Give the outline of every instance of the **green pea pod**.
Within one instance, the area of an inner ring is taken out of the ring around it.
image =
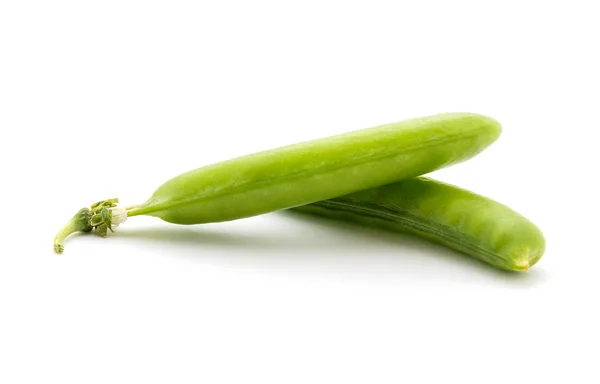
[[[207,166],[180,175],[161,185],[145,203],[127,208],[117,208],[115,199],[94,204],[91,209],[75,216],[55,238],[55,252],[63,252],[62,242],[71,232],[92,227],[103,236],[129,216],[151,215],[176,224],[195,224],[233,220],[289,208],[335,197],[421,175],[471,158],[493,143],[501,134],[501,126],[496,120],[481,115],[466,113],[448,113],[389,124],[261,152]]]
[[[296,208],[295,210],[313,214],[416,235],[459,251],[504,270],[519,271],[526,271],[542,257],[545,249],[545,240],[543,234],[532,222],[503,204],[457,187],[422,177],[419,177]]]

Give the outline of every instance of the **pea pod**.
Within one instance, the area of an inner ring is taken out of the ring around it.
[[[196,224],[234,220],[311,203],[421,175],[452,164],[464,161],[476,155],[496,140],[502,131],[499,123],[491,118],[471,113],[448,113],[383,125],[257,153],[207,166],[180,175],[161,185],[145,203],[125,208],[117,208],[115,199],[94,204],[90,209],[81,211],[56,235],[54,249],[59,253],[63,251],[63,239],[73,231],[94,229],[103,236],[130,216],[152,215],[174,224]]]
[[[495,201],[457,187],[422,177],[419,177],[295,208],[295,210],[331,218],[347,220],[370,226],[389,229],[399,232],[409,233],[449,247],[504,270],[526,271],[542,257],[545,249],[545,240],[541,231],[530,221],[510,208]]]

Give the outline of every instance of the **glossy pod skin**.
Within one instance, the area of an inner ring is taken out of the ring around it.
[[[233,220],[285,209],[327,199],[425,174],[440,168],[464,161],[478,154],[496,140],[501,132],[501,125],[495,120],[485,116],[467,113],[450,113],[409,120],[351,132],[340,135],[297,144],[249,155],[200,168],[173,178],[160,186],[148,201],[140,205],[127,208],[127,216],[146,215],[156,216],[168,222],[179,224],[197,224]]]
[[[545,249],[545,239],[540,229],[523,216],[506,206],[490,199],[457,187],[423,177],[419,177],[296,208],[294,210],[312,214],[415,235],[449,247],[504,270],[519,271],[526,271],[542,257]]]

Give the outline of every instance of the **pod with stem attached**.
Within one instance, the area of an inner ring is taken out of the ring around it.
[[[60,254],[63,250],[63,241],[69,234],[79,231],[88,232],[92,230],[104,236],[128,217],[140,215],[155,216],[174,224],[197,224],[235,220],[312,203],[418,176],[472,158],[494,142],[501,133],[501,125],[493,118],[471,113],[448,113],[388,124],[257,153],[199,168],[178,176],[161,185],[145,203],[124,208],[116,206],[117,199],[102,201],[78,212],[54,239],[54,250]]]

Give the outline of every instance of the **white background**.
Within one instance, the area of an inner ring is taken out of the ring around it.
[[[9,1],[0,2],[0,111],[2,186],[0,274],[0,383],[336,383],[545,382],[599,383],[599,275],[597,177],[600,93],[598,12],[593,1],[309,2]],[[251,152],[412,117],[455,111],[477,112],[497,118],[505,129],[500,139],[475,160],[438,172],[433,176],[494,198],[521,212],[541,227],[547,238],[547,253],[528,274],[502,273],[459,254],[411,237],[282,213],[216,225],[177,227],[152,218],[133,218],[106,240],[91,235],[68,238],[63,256],[52,254],[52,237],[77,209],[104,198],[119,197],[125,205],[141,203],[164,181],[184,171]]]

